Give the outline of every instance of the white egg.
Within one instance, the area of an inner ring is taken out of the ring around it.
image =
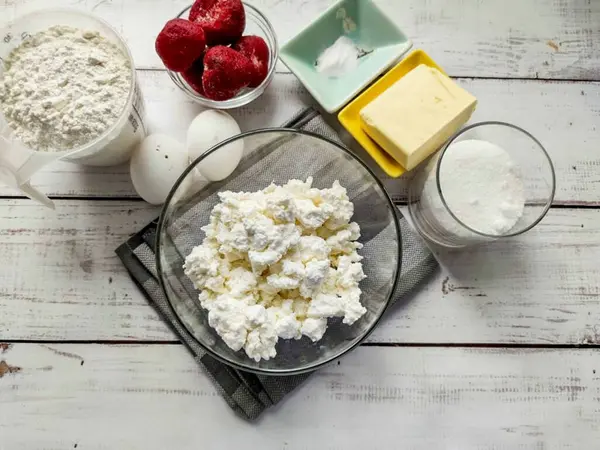
[[[133,151],[130,163],[130,174],[136,192],[148,203],[158,205],[164,203],[171,189],[179,177],[189,164],[189,156],[184,145],[170,136],[162,134],[153,134],[146,137]]]
[[[226,112],[215,110],[206,110],[198,115],[190,124],[187,134],[187,147],[191,163],[212,147],[230,137],[240,134],[241,130],[236,121]],[[199,172],[210,181],[219,181],[225,179],[235,170],[241,159],[244,148],[243,140],[238,140],[208,156],[196,166]]]

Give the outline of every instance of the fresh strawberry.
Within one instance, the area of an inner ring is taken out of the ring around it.
[[[156,51],[166,67],[172,71],[181,72],[191,67],[195,60],[201,57],[205,49],[206,43],[204,31],[200,25],[183,19],[173,19],[168,21],[156,39],[155,46]]]
[[[201,95],[204,95],[204,90],[202,84],[202,80],[204,68],[203,58],[197,59],[190,68],[181,73],[182,77],[194,91]]]
[[[245,11],[241,0],[196,0],[190,10],[189,19],[203,27],[206,37],[208,46],[231,44],[241,37],[245,28],[246,19],[245,15]]]
[[[233,97],[242,89],[249,86],[254,76],[255,69],[249,59],[240,53],[228,47],[222,46],[216,46],[209,49],[206,53],[204,59],[204,66],[203,83],[204,95],[208,98],[220,101],[229,99]]]

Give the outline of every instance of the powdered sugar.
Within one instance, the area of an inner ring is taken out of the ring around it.
[[[131,88],[131,68],[127,56],[115,45],[96,32],[82,30],[65,26],[56,26],[30,37],[14,50],[5,61],[5,68],[0,85],[0,107],[9,125],[19,139],[31,148],[38,150],[69,150],[88,143],[100,135],[116,122],[123,111]]]

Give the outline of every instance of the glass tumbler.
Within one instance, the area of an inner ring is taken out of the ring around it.
[[[532,228],[543,219],[552,203],[555,191],[555,173],[551,159],[542,145],[534,136],[517,126],[508,123],[491,121],[473,124],[461,130],[446,143],[440,152],[418,168],[409,185],[409,211],[414,224],[421,235],[431,242],[446,247],[457,248],[518,235]],[[445,193],[449,190],[448,182],[440,173],[445,161],[445,157],[452,148],[453,144],[470,139],[485,141],[500,147],[511,157],[523,185],[524,207],[522,214],[511,229],[501,234],[488,234],[477,230],[465,223],[461,214],[449,207]]]

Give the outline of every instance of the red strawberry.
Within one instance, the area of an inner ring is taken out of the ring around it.
[[[204,68],[203,81],[204,95],[208,98],[219,101],[229,99],[233,97],[242,89],[248,86],[253,78],[255,69],[249,59],[240,53],[228,47],[222,46],[216,46],[209,49],[206,53],[204,59]]]
[[[166,67],[172,71],[181,72],[191,67],[195,60],[202,56],[206,43],[204,31],[200,25],[183,19],[173,19],[168,21],[156,39],[155,46],[156,51]]]
[[[194,62],[192,66],[181,74],[182,78],[188,83],[190,87],[200,95],[204,95],[204,90],[202,84],[202,80],[204,69],[203,58],[200,58]]]
[[[250,87],[258,87],[267,76],[269,69],[269,49],[267,44],[264,39],[258,36],[248,35],[240,38],[232,47],[233,49],[238,51],[250,60],[255,69],[255,75],[249,86]]]
[[[196,0],[190,10],[189,19],[203,27],[206,37],[208,46],[231,44],[241,37],[245,28],[245,11],[241,0]]]

